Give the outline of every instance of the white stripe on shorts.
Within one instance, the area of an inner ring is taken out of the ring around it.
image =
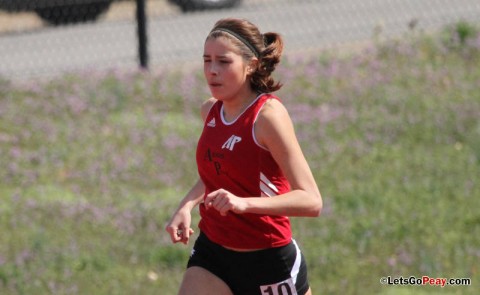
[[[298,274],[300,270],[301,262],[301,252],[295,240],[293,239],[292,239],[294,246],[295,244],[296,252],[296,258],[290,274],[294,284],[296,284]]]

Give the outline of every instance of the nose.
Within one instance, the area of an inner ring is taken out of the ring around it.
[[[210,62],[209,66],[208,67],[208,72],[212,75],[217,75],[218,73],[218,67],[215,62]]]

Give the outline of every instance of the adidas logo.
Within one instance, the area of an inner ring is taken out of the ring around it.
[[[210,122],[207,123],[207,126],[211,127],[215,127],[216,126],[215,119],[214,117]]]

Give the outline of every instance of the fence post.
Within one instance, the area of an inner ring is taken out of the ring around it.
[[[138,39],[139,45],[138,47],[139,51],[139,55],[140,67],[143,69],[148,69],[148,63],[147,40],[147,32],[146,24],[147,20],[145,10],[145,0],[136,0],[136,10]]]

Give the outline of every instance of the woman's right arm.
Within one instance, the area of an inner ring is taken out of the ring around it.
[[[169,233],[173,243],[181,242],[187,244],[193,231],[190,226],[191,224],[191,212],[194,207],[202,202],[205,191],[205,187],[201,179],[198,179],[196,183],[183,199],[165,229]],[[216,101],[214,98],[210,98],[201,105],[200,114],[203,121],[205,122],[207,116],[211,108]]]
[[[165,229],[170,235],[172,242],[175,243],[181,242],[187,244],[189,240],[190,236],[193,232],[193,230],[191,227],[191,212],[193,208],[202,202],[204,197],[205,189],[203,182],[199,179],[196,183],[183,199],[180,203],[177,209],[168,223]]]

